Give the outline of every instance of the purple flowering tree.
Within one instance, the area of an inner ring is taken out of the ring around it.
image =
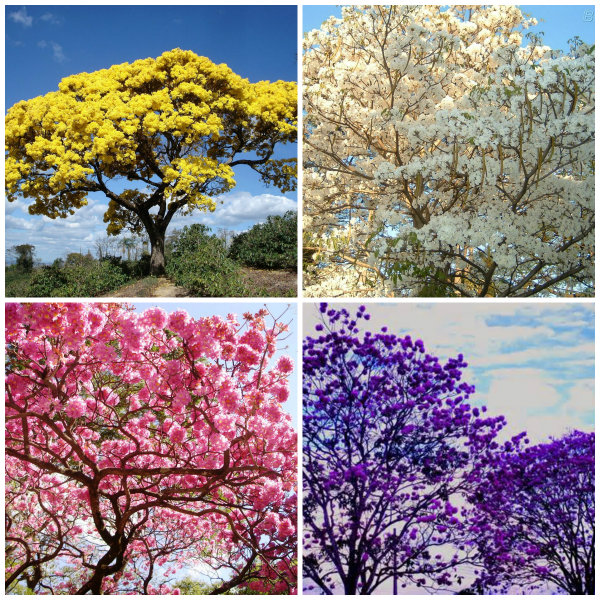
[[[322,593],[371,594],[386,582],[404,587],[410,585],[439,587],[462,583],[456,567],[472,560],[473,543],[469,544],[469,512],[462,499],[472,484],[467,474],[482,471],[475,463],[488,460],[499,445],[493,440],[504,423],[504,417],[490,418],[466,402],[475,389],[461,380],[461,370],[467,366],[461,354],[444,364],[426,352],[422,341],[382,332],[359,334],[359,322],[370,319],[362,305],[354,318],[344,309],[336,310],[323,303],[319,306],[323,322],[317,326],[318,336],[304,339],[304,419],[303,423],[304,547],[305,588],[318,590]]]
[[[486,477],[482,479],[477,491],[471,499],[476,511],[472,528],[473,538],[478,542],[479,556],[484,569],[475,587],[496,592],[529,592],[554,590],[571,595],[594,595],[595,577],[595,551],[594,462],[595,434],[574,431],[562,438],[524,449],[497,453]]]

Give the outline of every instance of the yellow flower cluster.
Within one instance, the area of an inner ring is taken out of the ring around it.
[[[235,186],[234,174],[232,168],[213,159],[204,157],[187,157],[172,161],[170,166],[164,169],[165,173],[164,182],[169,183],[174,182],[168,189],[168,197],[179,197],[184,195],[191,199],[187,203],[201,206],[205,206],[212,211],[215,207],[214,201],[206,194],[210,191],[213,195],[226,192]],[[210,188],[206,188],[208,181],[212,184]]]
[[[175,49],[155,59],[150,58],[113,66],[100,71],[69,76],[60,82],[58,91],[15,104],[6,114],[6,190],[9,201],[21,196],[35,200],[29,212],[45,214],[51,217],[65,216],[84,203],[88,191],[104,191],[108,180],[117,177],[166,185],[164,197],[187,201],[188,206],[215,209],[210,197],[234,187],[233,170],[226,164],[236,152],[244,151],[264,157],[275,142],[290,142],[296,139],[297,92],[295,83],[281,81],[252,83],[234,73],[224,64],[218,65],[190,51]],[[125,216],[109,209],[109,223],[114,218],[116,228]],[[284,178],[295,178],[295,168],[289,168]]]

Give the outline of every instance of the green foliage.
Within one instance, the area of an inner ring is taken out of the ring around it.
[[[227,252],[224,242],[214,235],[210,235],[209,230],[205,225],[195,224],[186,227],[170,240],[168,250],[167,273],[177,284],[186,288],[194,295],[208,297],[243,296],[248,295],[241,278],[238,266],[227,256]]]
[[[5,271],[5,282],[6,296],[11,297],[89,297],[106,295],[133,279],[144,279],[149,272],[150,255],[143,255],[139,261],[131,260],[124,261],[115,256],[105,256],[99,262],[88,253],[70,253],[64,258],[56,258],[50,266],[42,266],[27,272],[16,265],[6,266]],[[153,279],[149,284],[156,284]]]
[[[209,583],[195,580],[189,576],[175,583],[175,587],[179,588],[181,595],[212,595],[214,591],[223,585],[223,582]],[[229,590],[218,595],[265,595],[265,594],[244,588],[234,588]]]
[[[5,293],[7,297],[17,298],[18,297],[27,297],[30,281],[31,281],[32,273],[23,271],[15,265],[5,267]]]
[[[150,272],[150,255],[146,253],[142,255],[141,260],[118,260],[117,264],[121,267],[125,274],[134,279],[141,279],[148,276]]]
[[[282,216],[269,216],[266,223],[256,225],[248,231],[237,236],[233,239],[229,253],[230,257],[250,267],[269,269],[286,269],[295,270],[297,266],[297,212],[289,211]]]
[[[54,266],[44,267],[36,271],[33,276],[26,295],[32,297],[92,297],[105,294],[127,283],[128,278],[121,268],[108,262],[99,262],[93,261],[88,264],[66,266],[62,268]]]
[[[91,268],[94,264],[96,262],[92,255],[88,252],[86,255],[74,252],[67,254],[67,255],[64,261],[64,267],[82,267]]]

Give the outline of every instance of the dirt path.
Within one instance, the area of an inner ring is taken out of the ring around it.
[[[186,289],[180,286],[175,285],[174,283],[163,277],[158,278],[158,283],[157,287],[153,291],[153,297],[185,297],[190,295]]]
[[[276,270],[266,270],[242,267],[240,273],[249,291],[247,296],[293,297],[297,295],[296,288],[297,278],[295,272]],[[176,285],[166,277],[148,277],[122,287],[106,295],[108,297],[137,298],[191,297],[191,295],[187,289]]]
[[[149,297],[185,297],[190,295],[185,288],[175,285],[168,279],[164,277],[148,277],[131,284],[127,285],[107,295],[111,297],[134,297],[138,298]]]

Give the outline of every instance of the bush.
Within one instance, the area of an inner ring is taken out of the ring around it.
[[[98,262],[94,261],[86,264],[61,267],[57,265],[42,268],[34,272],[28,291],[27,296],[34,297],[92,297],[105,294],[125,284],[129,279],[119,266],[106,262]]]
[[[25,272],[15,265],[5,266],[5,293],[7,297],[27,297],[32,274],[31,272]]]
[[[125,274],[129,276],[130,278],[139,279],[149,276],[150,272],[150,254],[144,253],[139,260],[125,260],[123,261],[119,258],[118,264]]]
[[[237,236],[233,239],[229,253],[230,257],[248,266],[269,269],[284,269],[295,270],[297,266],[297,212],[289,211],[282,216],[269,216],[266,223],[256,225],[248,231]]]
[[[197,224],[186,227],[172,239],[168,253],[169,257],[166,267],[167,274],[172,277],[176,284],[185,287],[194,295],[208,297],[241,296],[247,295],[247,291],[241,279],[238,266],[227,256],[227,252],[224,242],[214,235],[210,235],[208,226]]]

